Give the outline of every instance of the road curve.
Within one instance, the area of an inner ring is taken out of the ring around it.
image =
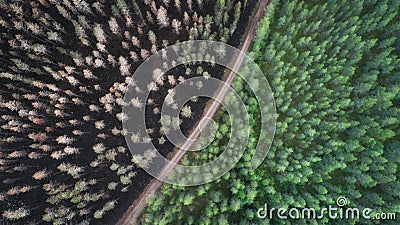
[[[163,182],[157,179],[153,179],[139,197],[136,199],[116,225],[131,225],[135,223],[142,212],[147,205],[148,200],[150,199],[161,186]],[[241,65],[244,59],[244,55],[240,54],[236,59],[232,69],[224,78],[225,85],[222,86],[215,98],[209,102],[203,115],[202,118],[213,118],[215,115],[220,105],[223,101],[236,75],[235,71],[239,71]],[[250,25],[248,25],[246,36],[239,49],[243,52],[247,52],[254,36],[259,22],[265,13],[268,2],[268,0],[261,0],[258,5],[257,11],[253,14]],[[201,120],[192,131],[187,140],[181,147],[184,149],[189,149],[190,147],[199,136],[201,134],[201,130],[205,129],[211,120]],[[174,164],[178,164],[186,152],[186,151],[178,148],[174,150],[174,154],[170,160],[172,163],[166,165],[162,170],[159,177],[166,177],[174,169]]]

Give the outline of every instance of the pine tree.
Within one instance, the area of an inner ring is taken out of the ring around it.
[[[158,23],[161,27],[165,27],[169,26],[169,19],[167,15],[167,10],[162,6],[161,5],[157,12],[157,19]]]

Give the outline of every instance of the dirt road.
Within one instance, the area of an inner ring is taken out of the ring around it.
[[[118,221],[117,225],[131,225],[135,223],[142,212],[145,208],[150,197],[154,195],[156,191],[160,188],[163,182],[157,179],[153,179],[140,196],[134,201],[122,218]],[[232,71],[225,75],[225,81],[227,85],[225,85],[221,88],[216,96],[216,99],[210,101],[207,106],[202,118],[213,118],[219,107],[226,95],[236,75],[234,71],[238,71],[244,59],[244,55],[240,55],[236,60]],[[252,17],[245,37],[239,49],[243,52],[247,52],[255,34],[259,22],[262,18],[265,12],[268,0],[261,0],[255,13]],[[182,145],[182,149],[189,149],[193,143],[201,133],[211,120],[201,120],[193,130],[186,142]],[[185,150],[175,149],[173,157],[170,160],[172,163],[165,166],[162,170],[160,177],[165,177],[172,171],[174,167],[173,163],[178,164],[186,152]]]

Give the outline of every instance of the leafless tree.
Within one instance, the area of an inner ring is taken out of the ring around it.
[[[95,64],[94,63],[95,68],[104,67],[105,67],[105,65],[103,61],[103,60],[97,58],[97,60],[96,58],[94,62]]]
[[[183,21],[185,25],[188,25],[190,20],[190,17],[186,11],[185,10],[184,15]]]
[[[146,13],[146,17],[149,22],[153,24],[154,22],[154,20],[152,15],[148,10]]]
[[[137,62],[139,59],[137,53],[133,51],[130,51],[130,58],[135,62]]]
[[[140,143],[141,137],[140,133],[133,133],[131,136],[131,141],[134,143]]]
[[[104,44],[100,43],[96,43],[96,45],[97,49],[101,52],[106,52],[106,46]]]
[[[115,56],[110,54],[107,55],[107,60],[111,65],[115,66],[116,62]]]
[[[104,31],[103,30],[100,25],[96,23],[94,27],[94,34],[95,36],[98,41],[98,42],[102,43],[106,43],[107,42]]]
[[[102,8],[103,8],[103,6],[100,2],[96,2],[92,4],[93,8],[94,8],[100,13],[103,15],[104,15],[104,12]]]
[[[157,10],[158,12],[157,8],[156,3],[155,1],[152,1],[150,5],[150,8],[153,14],[157,14]]]
[[[136,98],[132,98],[130,102],[132,105],[133,106],[136,108],[140,108],[143,107],[143,104],[137,96]]]
[[[60,136],[56,138],[56,140],[58,144],[70,144],[76,140],[73,138],[71,138],[65,135],[62,136]]]
[[[176,10],[177,8],[180,13],[181,10],[181,5],[180,0],[175,0],[175,4]]]
[[[79,130],[73,130],[72,132],[74,135],[81,136],[83,135],[83,132]]]
[[[29,216],[30,214],[29,210],[26,209],[22,207],[21,207],[17,209],[9,209],[4,211],[2,215],[7,219],[12,220],[16,220]]]
[[[188,8],[191,13],[192,10],[192,2],[193,4],[192,0],[187,0],[187,2]]]
[[[183,83],[185,80],[186,79],[182,76],[179,76],[178,79],[179,83]]]
[[[157,107],[156,106],[153,110],[153,113],[156,114],[160,113],[160,109]]]
[[[98,154],[102,154],[105,150],[105,147],[103,143],[98,143],[93,146],[93,151]]]
[[[131,41],[133,45],[139,48],[140,48],[140,42],[136,36],[132,36]]]
[[[36,160],[41,158],[45,155],[44,154],[40,154],[37,152],[32,152],[28,154],[28,156],[31,160],[32,159]]]
[[[46,169],[44,169],[39,171],[38,171],[33,174],[32,177],[37,180],[41,180],[46,178],[49,174]]]
[[[170,0],[162,0],[165,6],[168,7],[169,5]]]
[[[169,26],[169,19],[167,15],[167,10],[162,6],[158,9],[157,13],[157,17],[158,23],[161,27],[165,27]]]
[[[98,130],[104,129],[105,125],[104,120],[99,120],[101,121],[95,121],[94,126],[95,124],[96,129],[100,129]]]
[[[153,81],[151,82],[147,85],[147,87],[149,91],[157,91],[158,89],[158,88],[157,84]]]
[[[87,2],[82,0],[73,0],[73,2],[77,9],[82,12],[85,13],[91,12],[90,8]]]
[[[156,68],[158,69],[154,69],[153,72],[152,77],[155,82],[161,85],[163,85],[164,76],[165,74],[161,71],[163,70]]]
[[[145,49],[141,49],[141,58],[144,60],[148,58],[149,56],[149,51]]]
[[[109,27],[112,33],[117,34],[119,34],[120,30],[120,28],[117,21],[114,17],[111,17],[109,21],[108,20]]]
[[[143,33],[143,29],[139,26],[137,26],[137,30],[138,34],[142,35]]]
[[[165,103],[169,105],[171,105],[175,103],[174,96],[175,96],[175,92],[174,89],[170,89],[168,90],[168,94],[165,98]]]
[[[178,20],[174,18],[172,21],[172,27],[174,28],[174,32],[177,34],[179,34],[181,29],[181,22]]]
[[[151,47],[151,53],[153,54],[157,52],[157,47],[154,43]]]
[[[111,133],[116,136],[120,134],[122,132],[120,130],[115,127],[111,130]]]
[[[129,49],[129,43],[124,41],[122,41],[121,44],[122,48],[127,49]]]
[[[64,148],[64,151],[67,155],[78,154],[80,153],[78,148],[73,147],[69,146],[68,146]]]
[[[197,25],[193,27],[197,27],[198,17],[197,11],[196,13],[195,11],[192,17],[193,21],[197,23],[194,23]]]
[[[123,75],[124,76],[129,75],[129,71],[131,66],[126,59],[122,56],[119,57],[119,62],[121,75]]]
[[[60,151],[55,151],[49,156],[52,158],[58,160],[62,159],[65,155],[66,154]]]
[[[203,7],[203,0],[197,0],[197,3],[200,9],[204,8]]]
[[[168,75],[168,80],[169,84],[174,85],[176,85],[176,80],[174,76],[172,75]]]
[[[47,145],[42,145],[38,148],[44,151],[45,152],[47,152],[51,151],[51,146]]]

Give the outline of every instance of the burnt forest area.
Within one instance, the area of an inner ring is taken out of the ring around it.
[[[179,11],[170,1],[167,8],[163,2],[137,1],[118,1],[100,1],[101,8],[95,1],[86,1],[88,12],[77,7],[68,9],[67,4],[55,1],[19,2],[13,5],[2,6],[0,14],[1,22],[0,26],[1,84],[0,95],[1,113],[2,137],[0,144],[1,175],[3,183],[0,197],[7,200],[0,205],[1,212],[12,209],[22,214],[27,213],[29,220],[23,217],[12,220],[12,224],[115,224],[153,178],[133,163],[122,132],[120,100],[132,74],[145,58],[164,47],[191,39],[200,40],[208,38],[189,29],[200,25],[199,18],[205,22],[207,15],[213,21],[218,3],[211,1],[204,1],[202,6],[194,2],[191,6],[182,0]],[[167,72],[170,76],[157,91],[152,91],[146,104],[146,124],[151,133],[151,140],[165,157],[175,148],[168,140],[162,141],[159,110],[169,89],[181,80],[205,74],[221,80],[225,68],[205,63],[179,66]],[[241,6],[241,16],[233,33],[224,42],[238,48],[256,4],[256,0],[250,0]],[[193,113],[189,116],[181,116],[181,129],[186,136],[202,115],[208,98],[201,97],[188,102],[185,106]],[[178,33],[170,26],[161,26],[157,19],[157,11],[164,7],[169,18],[176,18],[183,22]],[[209,39],[220,41],[224,35],[220,25],[211,20]],[[224,23],[233,24],[235,15],[235,6],[239,1],[231,1],[226,9],[228,17]],[[184,12],[190,17],[185,23]]]

